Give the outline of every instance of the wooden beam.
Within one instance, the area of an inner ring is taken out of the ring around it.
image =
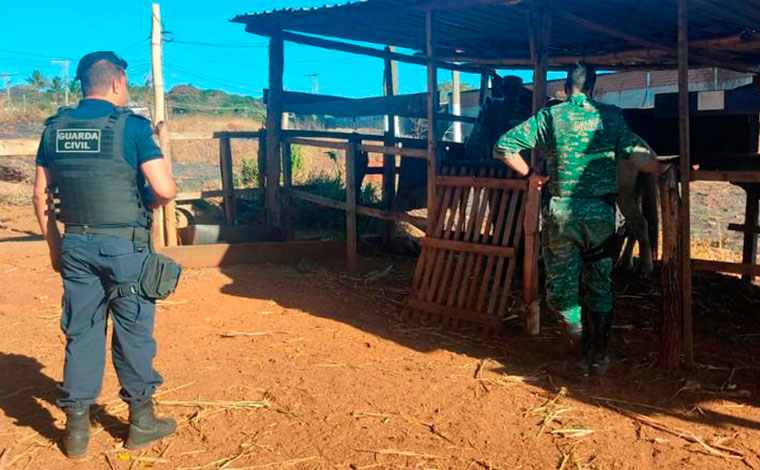
[[[751,226],[748,230],[747,225],[743,224],[732,223],[728,225],[728,230],[730,231],[745,232],[750,231],[755,233],[760,234],[760,225]]]
[[[758,222],[760,200],[760,186],[753,185],[746,188],[746,192],[745,227],[750,228],[744,232],[743,243],[743,250],[742,263],[754,266],[757,262],[757,253],[758,233],[760,229]],[[745,274],[742,279],[746,282],[753,282],[754,275]]]
[[[690,179],[694,181],[719,181],[737,183],[760,183],[760,171],[754,171],[750,170],[742,171],[731,171],[709,170],[692,170],[690,173],[691,177]]]
[[[489,86],[490,72],[483,72],[481,75],[479,93],[479,105],[482,106],[485,102],[489,92]]]
[[[679,53],[680,48],[674,48],[670,45],[664,44],[634,35],[626,33],[616,28],[596,23],[585,18],[560,9],[554,14],[589,30],[596,31],[612,37],[620,38],[632,44],[651,49],[658,49],[663,50],[673,55]],[[731,60],[709,51],[695,49],[692,54],[694,60],[705,65],[721,67],[745,72],[758,73],[758,68],[747,64]],[[688,48],[688,38],[686,45]]]
[[[465,187],[512,190],[527,191],[528,187],[527,180],[521,179],[505,179],[470,176],[438,176],[437,183],[440,186]]]
[[[523,263],[523,300],[526,307],[525,326],[526,333],[530,335],[537,335],[540,331],[540,306],[538,270],[539,244],[540,194],[538,190],[529,189],[527,193],[524,222],[525,244],[525,251]],[[546,79],[548,59],[548,50],[550,38],[550,19],[547,2],[543,0],[536,0],[531,3],[529,19],[530,42],[531,56],[534,62],[533,83],[533,112],[534,116],[544,106],[546,95]],[[535,149],[531,155],[531,168],[538,168],[538,154]]]
[[[425,10],[432,8],[439,10],[450,10],[465,9],[480,5],[494,5],[513,6],[525,3],[526,0],[446,0],[429,0],[415,5],[415,8]]]
[[[292,216],[292,199],[290,191],[292,188],[292,149],[291,142],[286,140],[282,145],[282,157],[283,179],[284,192],[283,196],[284,202],[284,206],[282,212],[283,225],[285,237],[289,241],[294,239],[294,232]]]
[[[357,140],[352,138],[349,142],[346,152],[346,217],[346,255],[348,271],[353,272],[357,270],[358,266],[358,251],[357,242],[358,238],[357,223],[357,192],[362,188],[357,188],[356,181],[356,172]]]
[[[383,157],[381,196],[383,208],[389,211],[392,209],[396,193],[396,155],[385,153]],[[398,67],[397,62],[385,57],[384,62],[384,94],[387,99],[387,107],[391,110],[391,99],[398,93]],[[398,117],[393,113],[388,113],[386,117],[387,127],[385,131],[384,147],[395,147],[398,123]],[[394,237],[396,226],[394,220],[388,220],[383,224],[382,235],[383,245],[389,248]],[[389,53],[395,50],[391,45],[384,50]]]
[[[208,198],[223,197],[226,193],[221,190],[202,190],[204,191],[186,192],[180,193],[176,195],[175,199],[176,203],[207,199]],[[236,198],[241,197],[252,198],[256,198],[263,192],[263,188],[246,188],[244,189],[235,189],[234,193]]]
[[[435,52],[435,33],[434,29],[435,15],[433,9],[428,9],[425,14],[426,16],[426,53],[428,58],[427,63],[427,214],[428,218],[433,217],[437,205],[436,196],[437,158],[436,117],[439,100],[438,99],[437,70]],[[432,223],[428,228],[431,229]]]
[[[408,148],[392,146],[364,145],[358,145],[357,150],[373,153],[382,153],[395,156],[397,155],[406,157],[417,158],[427,158],[427,150],[423,149]]]
[[[234,192],[234,186],[233,169],[231,149],[231,143],[229,138],[222,138],[220,141],[220,165],[223,199],[225,224],[230,225],[237,225],[236,208],[236,204]]]
[[[489,245],[455,240],[426,237],[420,240],[420,246],[427,247],[473,253],[486,256],[514,257],[515,253],[515,248],[498,245]]]
[[[286,41],[328,49],[368,56],[376,57],[384,59],[388,58],[395,61],[420,65],[426,65],[428,60],[424,57],[409,55],[396,52],[386,52],[385,50],[369,47],[356,45],[334,40],[299,34],[291,32],[276,32]],[[482,68],[477,66],[470,66],[441,61],[436,64],[440,68],[478,74],[482,72]],[[271,31],[263,30],[248,24],[245,31],[255,34],[266,36],[272,36]]]
[[[699,259],[693,259],[691,264],[692,264],[694,270],[699,271],[720,272],[725,273],[740,274],[747,277],[751,277],[760,276],[760,265],[753,263],[736,263]]]
[[[693,340],[691,256],[690,193],[690,143],[689,124],[690,120],[689,95],[689,80],[688,73],[689,65],[688,20],[687,0],[678,0],[678,88],[680,153],[681,205],[679,225],[681,249],[681,274],[683,286],[682,292],[683,324],[683,351],[687,368],[692,368],[694,363]]]
[[[280,226],[280,204],[279,200],[280,168],[280,158],[282,102],[284,59],[283,35],[274,33],[270,38],[269,51],[269,86],[270,94],[267,106],[266,134],[267,138],[266,159],[266,202],[267,222],[273,226]]]
[[[300,145],[313,147],[333,149],[340,150],[346,150],[347,146],[346,142],[335,142],[312,139],[295,137],[289,137],[285,139],[288,143]]]

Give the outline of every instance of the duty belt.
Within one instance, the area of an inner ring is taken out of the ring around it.
[[[96,234],[120,237],[135,243],[147,243],[150,238],[150,231],[144,227],[94,227],[86,225],[65,225],[65,233],[72,234]]]

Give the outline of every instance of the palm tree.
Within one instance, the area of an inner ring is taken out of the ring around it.
[[[32,74],[26,78],[27,83],[36,91],[38,92],[42,89],[46,88],[50,85],[47,79],[42,73],[39,69],[35,69]]]
[[[73,103],[80,99],[82,97],[82,93],[81,82],[77,80],[78,81],[73,81],[69,83],[70,102]]]
[[[51,93],[52,93],[57,104],[61,102],[65,91],[65,87],[61,78],[59,77],[54,77],[51,82],[50,89]]]

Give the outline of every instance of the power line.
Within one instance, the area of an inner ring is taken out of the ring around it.
[[[194,41],[188,41],[173,39],[166,39],[165,42],[170,43],[185,45],[198,46],[209,47],[232,48],[257,48],[268,47],[268,43],[240,44],[232,44],[210,43]]]

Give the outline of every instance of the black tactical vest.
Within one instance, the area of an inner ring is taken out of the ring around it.
[[[144,208],[137,182],[137,170],[130,165],[124,157],[125,124],[131,111],[124,109],[118,109],[108,116],[90,119],[74,119],[68,109],[61,109],[57,114],[47,120],[44,138],[45,151],[49,167],[60,194],[60,220],[68,225],[99,227],[124,226],[148,226],[147,212]]]

